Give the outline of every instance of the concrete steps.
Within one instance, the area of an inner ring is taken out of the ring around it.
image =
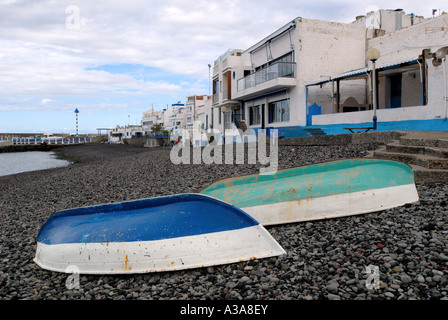
[[[374,157],[384,159],[400,161],[409,165],[418,165],[424,167],[428,169],[448,169],[448,159],[441,159],[435,156],[424,154],[419,154],[396,152],[391,152],[387,146],[378,150],[374,151]],[[413,151],[412,149],[407,151]]]
[[[386,150],[389,152],[401,153],[414,154],[419,154],[437,157],[438,158],[448,158],[448,148],[431,147],[425,146],[404,145],[400,143],[391,143],[386,146]]]
[[[399,140],[395,140],[387,144],[383,147],[371,153],[370,156],[375,158],[398,161],[410,165],[414,171],[416,183],[436,182],[437,183],[448,183],[448,132],[410,132],[399,137]]]

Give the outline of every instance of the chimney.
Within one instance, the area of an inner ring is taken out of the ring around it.
[[[403,9],[396,9],[395,12],[395,30],[400,30],[402,27],[402,17]]]

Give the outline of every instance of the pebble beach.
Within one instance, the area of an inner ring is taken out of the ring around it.
[[[68,289],[66,285],[67,274],[47,271],[40,268],[33,262],[36,246],[36,236],[41,226],[52,213],[70,208],[184,193],[193,193],[220,179],[249,174],[258,173],[260,165],[256,164],[205,164],[175,165],[170,162],[170,148],[142,148],[129,145],[92,144],[88,145],[63,147],[56,152],[75,163],[67,167],[23,173],[0,177],[0,300],[263,300],[448,300],[448,184],[417,185],[420,201],[384,211],[342,218],[265,227],[288,254],[282,256],[198,269],[147,274],[115,275],[81,275],[79,289]],[[279,169],[333,160],[366,156],[367,151],[377,149],[376,143],[344,146],[279,146]],[[368,289],[369,277],[368,268],[379,268],[379,287]]]

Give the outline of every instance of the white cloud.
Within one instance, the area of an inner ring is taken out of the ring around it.
[[[49,99],[44,98],[44,99],[41,100],[41,104],[47,104],[51,102],[53,100]]]
[[[187,95],[208,93],[208,65],[228,49],[245,49],[298,16],[316,19],[350,22],[374,6],[381,8],[402,8],[409,13],[430,16],[432,8],[448,9],[444,1],[410,1],[405,4],[397,0],[366,2],[351,0],[299,1],[277,0],[195,0],[137,0],[121,1],[99,0],[56,1],[48,0],[25,1],[0,0],[0,110],[32,110],[40,108],[47,110],[60,110],[64,108],[61,100],[78,101],[100,111],[129,108],[142,108],[165,94],[165,101],[156,101],[162,104],[178,100]],[[94,69],[100,65],[135,64],[158,69],[159,79],[137,78],[131,74],[108,72]],[[79,28],[67,28],[67,22],[73,11],[66,12],[67,7],[74,5],[79,8]],[[172,75],[179,75],[179,81]]]

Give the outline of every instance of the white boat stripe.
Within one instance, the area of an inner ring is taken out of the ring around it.
[[[419,200],[418,194],[414,184],[404,185],[356,192],[308,199],[242,208],[242,210],[246,212],[263,225],[270,225],[308,221],[341,217],[378,211],[400,206],[409,203],[415,202]]]
[[[71,273],[73,272],[73,265],[82,274],[106,274],[141,273],[178,270],[224,264],[281,255],[286,253],[270,234],[260,225],[242,229],[162,240],[150,241],[95,243],[81,243],[49,245],[38,242],[34,261],[41,267],[48,270]]]

